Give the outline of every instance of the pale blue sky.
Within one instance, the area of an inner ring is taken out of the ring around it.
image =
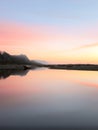
[[[48,24],[53,25],[55,24],[59,26],[64,26],[69,25],[74,26],[82,24],[80,25],[83,26],[88,26],[88,24],[92,26],[92,24],[96,23],[98,20],[98,0],[1,0],[0,3],[0,19],[10,20],[14,21],[21,22],[29,24]]]

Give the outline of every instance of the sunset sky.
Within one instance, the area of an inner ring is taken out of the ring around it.
[[[98,64],[98,0],[0,0],[0,50],[2,51],[6,51],[11,54],[25,54],[31,59],[40,60],[44,60],[48,62],[49,63],[93,63]]]

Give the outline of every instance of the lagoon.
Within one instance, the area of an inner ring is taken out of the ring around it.
[[[4,79],[2,78],[0,81],[0,128],[41,128],[61,128],[66,128],[64,129],[71,128],[97,128],[98,126],[98,72],[96,71],[86,71],[66,70],[46,69],[42,68],[44,69],[39,69],[31,70],[25,75],[12,75]]]

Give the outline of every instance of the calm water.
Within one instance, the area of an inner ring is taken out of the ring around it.
[[[94,71],[81,71],[59,70],[50,70],[46,69],[40,70],[41,69],[37,70],[33,70],[27,73],[27,75],[23,76],[15,76],[15,75],[7,77],[6,79],[1,79],[0,82],[0,128],[3,127],[7,127],[5,128],[12,127],[34,127],[38,128],[45,127],[55,127],[64,128],[62,127],[69,128],[91,127],[95,128],[98,127],[98,72]],[[20,75],[24,75],[23,73]]]

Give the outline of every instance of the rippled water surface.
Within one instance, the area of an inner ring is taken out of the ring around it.
[[[1,79],[0,82],[0,127],[34,127],[38,128],[45,127],[58,127],[63,128],[63,127],[67,128],[74,127],[94,127],[92,128],[98,127],[98,72],[96,71],[86,71],[54,70],[45,69],[41,70],[33,70],[28,72],[27,75],[23,76],[16,75],[10,76],[5,79]]]

